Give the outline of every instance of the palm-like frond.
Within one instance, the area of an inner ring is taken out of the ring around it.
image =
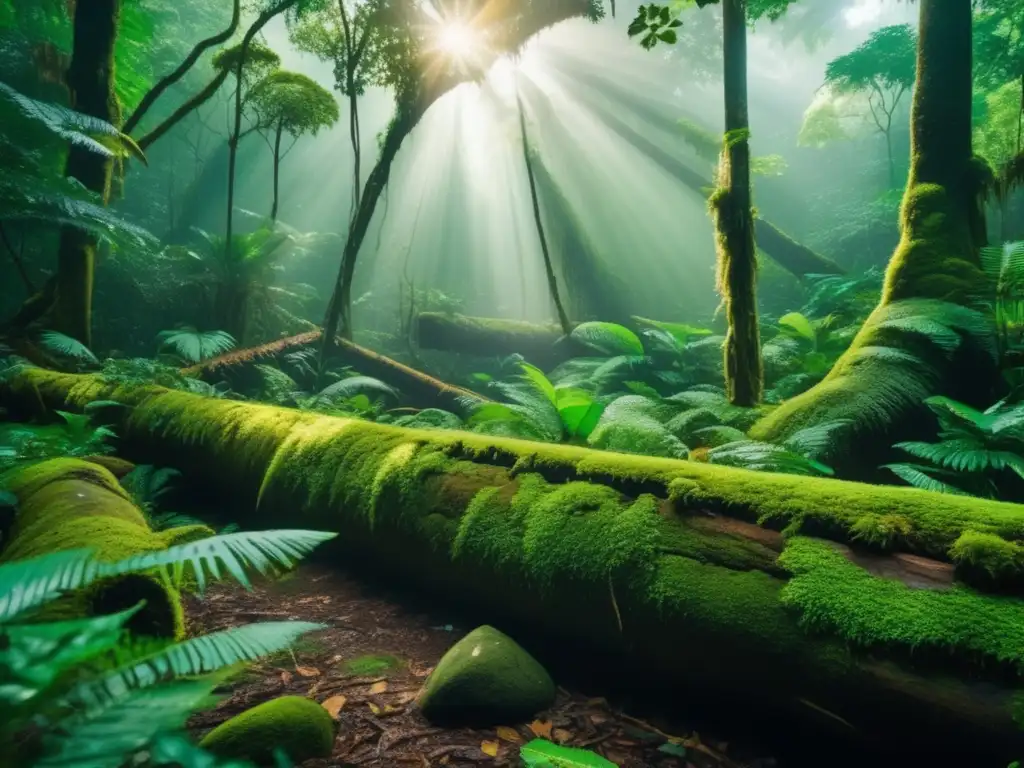
[[[204,675],[246,661],[254,660],[290,647],[298,637],[309,632],[325,629],[326,625],[309,622],[291,621],[255,623],[211,633],[174,644],[92,681],[79,685],[71,696],[91,707],[100,705],[104,701],[122,698],[132,689],[147,687],[172,678]]]
[[[842,431],[850,426],[852,422],[848,420],[839,420],[805,428],[793,433],[783,443],[783,447],[797,454],[817,460],[826,460],[832,458],[845,444],[841,436]]]
[[[221,567],[244,587],[250,586],[245,570],[248,566],[263,574],[274,573],[278,567],[288,568],[323,542],[333,538],[338,534],[303,530],[274,530],[259,532],[241,532],[216,536],[154,552],[141,554],[112,564],[104,564],[101,568],[103,575],[119,575],[159,568],[173,567],[181,573],[188,564],[200,591],[204,589],[208,574],[214,580],[221,578]]]
[[[781,446],[753,440],[742,440],[712,448],[708,453],[709,462],[761,471],[802,475],[830,475],[834,474],[832,469],[826,465]]]
[[[928,473],[935,473],[935,468],[915,464],[903,463],[883,464],[883,468],[888,469],[911,486],[935,492],[959,495],[965,495],[965,492],[951,485],[933,477]]]
[[[40,344],[44,349],[52,354],[85,362],[98,364],[98,360],[92,351],[78,340],[56,331],[49,330],[40,333],[38,339]]]
[[[180,729],[192,713],[213,702],[211,696],[217,683],[215,679],[205,678],[196,680],[176,681],[157,687],[132,690],[123,697],[111,703],[62,720],[60,729],[49,734],[45,743],[46,753],[34,763],[36,768],[119,768],[130,754],[146,746],[157,734]]]
[[[35,100],[0,82],[0,93],[16,106],[23,116],[39,124],[52,133],[76,146],[107,157],[133,156],[146,164],[146,157],[135,141],[104,120],[77,112],[61,105]]]
[[[100,565],[92,560],[92,552],[86,549],[57,552],[31,559],[0,564],[0,623],[7,623],[22,613],[55,598],[62,592],[83,587],[99,577]]]
[[[233,336],[223,331],[210,331],[202,332],[192,328],[182,328],[182,329],[162,331],[158,335],[161,349],[170,349],[188,363],[195,364],[224,353],[233,348],[236,342]]]

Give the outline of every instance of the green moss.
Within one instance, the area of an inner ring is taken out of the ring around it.
[[[885,514],[866,514],[856,519],[851,527],[852,539],[856,541],[861,541],[871,546],[884,549],[891,549],[895,545],[909,539],[913,531],[913,524],[907,517],[897,514],[889,513]]]
[[[275,765],[274,751],[279,748],[297,764],[309,759],[329,757],[333,750],[335,730],[333,721],[325,709],[312,700],[296,696],[284,696],[256,706],[225,722],[207,734],[199,745],[221,758],[247,759],[259,765]]]
[[[962,533],[950,549],[950,557],[959,568],[982,572],[992,579],[998,581],[1020,576],[1024,563],[1024,547],[1015,542],[1005,540],[992,534],[968,530]]]
[[[1008,665],[1024,673],[1024,601],[1016,598],[983,595],[957,584],[946,590],[914,589],[898,581],[875,577],[847,559],[830,543],[797,537],[789,542],[779,561],[794,574],[782,593],[782,602],[799,610],[802,623],[807,627],[832,633],[862,646],[895,646],[908,652],[926,650],[958,657],[968,663]]]
[[[180,546],[211,537],[216,535],[216,531],[208,526],[200,524],[193,524],[174,527],[159,532],[158,536],[165,547]]]
[[[150,530],[143,515],[109,471],[98,465],[75,459],[54,459],[10,472],[6,480],[18,495],[19,505],[9,542],[0,557],[2,563],[66,550],[84,548],[91,549],[99,561],[113,562],[142,553],[163,550],[166,545],[161,535]],[[179,637],[185,633],[179,595],[158,575],[138,574],[104,580],[47,604],[39,613],[40,618],[69,618],[128,609],[144,599],[147,605],[132,620],[130,628],[138,634]]]

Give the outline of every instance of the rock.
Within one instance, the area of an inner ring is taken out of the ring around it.
[[[274,749],[281,749],[296,764],[308,759],[329,757],[332,753],[335,736],[334,723],[329,713],[315,701],[297,696],[284,696],[266,702],[250,709],[221,724],[206,735],[200,743],[201,747],[222,758],[247,759],[259,765],[274,765]]]
[[[555,685],[546,670],[512,639],[490,626],[482,626],[472,631],[446,653],[426,682],[417,699],[424,716],[434,724],[483,726],[502,724],[530,719],[538,712],[551,706],[555,698]]]

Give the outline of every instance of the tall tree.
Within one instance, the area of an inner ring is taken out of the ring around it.
[[[273,161],[273,199],[270,218],[276,221],[279,205],[279,175],[280,163],[301,136],[308,134],[315,136],[320,130],[336,123],[340,117],[338,105],[333,95],[307,76],[292,72],[278,70],[272,72],[254,86],[249,97],[250,104],[255,115],[255,122],[271,149]],[[291,136],[292,141],[290,146],[282,150],[282,140],[285,135]]]
[[[66,77],[71,108],[117,126],[120,122],[120,109],[115,90],[114,53],[121,11],[121,0],[81,0],[75,5],[73,53]],[[76,227],[64,226],[61,231],[55,287],[56,291],[52,325],[57,330],[89,346],[91,342],[93,279],[98,236]],[[105,204],[110,197],[112,162],[109,158],[72,143],[67,158],[66,175],[77,180],[86,188],[101,195]]]
[[[858,94],[866,97],[868,117],[883,136],[886,143],[890,187],[895,188],[898,184],[892,136],[893,120],[904,95],[912,89],[915,81],[916,35],[909,24],[882,27],[871,34],[869,39],[852,51],[830,61],[826,67],[825,84],[834,94]]]
[[[750,135],[747,89],[747,24],[765,17],[773,21],[784,14],[792,0],[721,0],[725,133],[719,161],[717,187],[708,202],[715,222],[719,290],[723,297],[728,327],[724,351],[726,387],[730,403],[752,407],[760,401],[763,388],[763,374],[756,298],[757,266],[752,205]],[[666,5],[653,3],[641,6],[629,29],[629,36],[639,38],[643,48],[651,49],[660,43],[676,44],[682,22]],[[696,0],[698,7],[719,4],[719,0]]]
[[[431,105],[457,85],[474,79],[487,70],[500,56],[517,50],[537,32],[567,19],[576,17],[601,18],[604,12],[600,0],[520,0],[514,3],[497,3],[486,0],[445,0],[433,3],[440,17],[427,14],[423,6],[392,0],[382,0],[383,6],[377,20],[377,32],[373,41],[376,59],[383,69],[379,82],[394,90],[396,97],[396,112],[384,135],[377,161],[363,187],[360,202],[347,237],[337,278],[325,318],[321,356],[327,355],[339,330],[347,337],[351,336],[352,285],[358,256],[381,195],[389,179],[393,163],[405,139],[418,124]],[[453,24],[468,35],[488,42],[468,56],[443,42]]]
[[[979,250],[986,237],[980,193],[992,170],[975,158],[972,151],[972,0],[920,0],[916,83],[912,110],[910,174],[901,212],[901,240],[889,263],[881,301],[848,350],[821,383],[777,408],[750,432],[759,439],[779,440],[804,427],[830,425],[836,466],[852,476],[871,476],[874,467],[863,464],[866,456],[872,465],[880,462],[893,442],[914,438],[921,427],[921,403],[926,396],[943,394],[974,405],[987,402],[998,383],[990,318],[971,307],[985,283],[979,267]]]
[[[322,60],[333,63],[337,89],[347,98],[349,109],[349,135],[353,156],[353,191],[349,217],[350,223],[360,205],[362,178],[362,157],[359,100],[368,86],[378,84],[380,64],[374,56],[375,46],[370,44],[377,29],[376,23],[386,4],[379,0],[338,0],[317,13],[308,15],[290,29],[291,41],[301,50],[312,53]]]

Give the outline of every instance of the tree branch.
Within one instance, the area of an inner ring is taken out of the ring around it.
[[[138,140],[139,147],[145,150],[193,111],[213,97],[229,74],[227,70],[221,70],[208,85],[175,111],[169,118]]]
[[[122,127],[122,131],[126,134],[130,134],[161,95],[172,85],[179,81],[195,64],[205,51],[228,40],[236,31],[240,20],[241,0],[234,0],[232,18],[229,27],[216,35],[199,42],[177,68],[158,82],[155,86],[148,91],[138,106]]]

